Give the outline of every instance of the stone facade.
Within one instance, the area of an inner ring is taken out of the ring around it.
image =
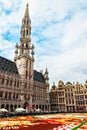
[[[58,111],[58,93],[57,88],[53,82],[53,84],[52,88],[49,94],[50,98],[50,105],[51,111]]]
[[[17,42],[16,47],[14,61],[14,62],[2,57],[0,57],[0,108],[5,108],[9,110],[7,111],[13,111],[18,107],[23,107],[28,109],[35,108],[39,108],[43,110],[44,111],[50,110],[49,97],[49,80],[47,68],[46,69],[45,73],[43,75],[42,73],[35,70],[34,69],[34,45],[31,45],[31,22],[29,14],[28,4],[27,3],[24,16],[22,20],[21,33],[19,45]]]
[[[56,111],[54,108],[53,110],[53,105],[52,102],[50,102],[51,108],[52,111],[65,112],[86,112],[87,110],[87,80],[84,85],[83,85],[78,82],[71,84],[73,83],[67,82],[66,84],[62,83],[64,82],[60,80],[58,84],[58,87],[55,86],[55,92],[53,86],[50,92],[50,101],[54,100],[52,101],[54,101],[55,98],[56,100],[57,101],[53,102],[55,104],[57,104]]]

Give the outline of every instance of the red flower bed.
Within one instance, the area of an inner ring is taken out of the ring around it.
[[[59,129],[63,130],[72,129],[77,126],[83,122],[87,122],[87,115],[84,116],[86,117],[79,117],[76,115],[72,116],[72,115],[65,114],[67,115],[58,114],[54,114],[56,115],[49,115],[39,116],[33,117],[29,116],[12,118],[0,118],[0,130],[61,130]],[[87,124],[84,124],[84,125],[80,127],[80,129],[84,129],[86,130],[87,128]]]

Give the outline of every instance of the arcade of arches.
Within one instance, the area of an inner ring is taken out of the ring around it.
[[[8,104],[4,104],[2,103],[0,107],[0,108],[4,108],[11,112],[14,112],[16,108],[18,108],[23,107],[19,104],[20,105]],[[38,109],[38,108],[42,110],[43,111],[47,111],[49,107],[49,104],[48,106],[46,105],[35,105],[37,106],[33,105],[31,105],[33,106],[29,108],[34,108]],[[27,109],[25,108],[28,107],[30,106],[26,106],[29,104],[26,105],[25,103],[23,108]]]

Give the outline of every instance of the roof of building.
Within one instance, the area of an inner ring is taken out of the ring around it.
[[[9,72],[13,74],[18,74],[19,75],[15,62],[9,60],[5,58],[0,56],[0,70],[7,72]],[[34,69],[34,74],[33,79],[36,81],[40,82],[45,83],[45,80],[43,75],[41,75],[43,74],[39,72],[35,70]]]
[[[71,85],[73,84],[69,81],[64,85]]]
[[[0,56],[0,70],[1,70],[12,73],[17,74],[19,74],[15,63],[14,62]]]
[[[41,75],[43,74],[35,70],[34,71],[34,75],[33,79],[36,81],[40,82],[45,83],[45,80],[43,75]]]

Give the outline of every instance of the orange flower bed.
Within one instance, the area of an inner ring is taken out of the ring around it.
[[[51,115],[41,115],[40,117],[40,115],[32,117],[31,116],[27,116],[23,117],[24,116],[19,117],[9,118],[0,118],[0,130],[70,130],[81,124],[83,122],[87,122],[87,114],[55,114]],[[81,126],[78,130],[83,130],[81,129],[87,130],[87,123],[85,123],[85,124]]]

